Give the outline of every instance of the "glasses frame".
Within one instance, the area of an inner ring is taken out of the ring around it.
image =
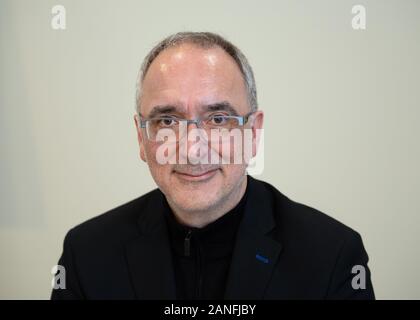
[[[248,124],[249,119],[252,115],[256,113],[256,111],[252,111],[243,116],[227,115],[223,115],[223,117],[226,117],[232,119],[237,119],[240,127],[244,126],[247,122]],[[160,119],[165,119],[165,116],[149,118],[144,118],[138,113],[140,128],[141,128],[145,129],[146,135],[148,139],[153,140],[149,136],[148,130],[146,130],[147,126],[147,121],[155,120]],[[203,129],[202,124],[203,121],[211,117],[209,117],[192,119],[184,119],[173,117],[174,118],[180,122],[186,122],[188,127],[189,124],[196,124],[197,128]],[[167,117],[168,119],[171,117]]]

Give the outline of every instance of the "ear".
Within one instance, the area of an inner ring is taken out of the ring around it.
[[[259,145],[260,138],[263,127],[264,114],[263,111],[257,111],[253,116],[252,127],[253,135],[253,139],[252,144],[253,142],[252,151],[252,156],[255,157],[257,153]]]
[[[140,126],[140,119],[136,113],[134,116],[134,120],[137,133],[137,137],[139,146],[139,154],[141,159],[145,162],[147,162],[145,154],[144,139],[144,132]]]

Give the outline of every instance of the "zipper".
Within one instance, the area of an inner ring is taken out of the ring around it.
[[[195,299],[201,299],[202,291],[202,284],[203,280],[202,271],[202,259],[201,246],[198,240],[197,245],[197,249],[196,251],[197,253],[195,261],[196,261],[197,273],[196,293],[194,294],[196,295]],[[191,244],[192,230],[188,230],[188,231],[184,239],[184,256],[189,257],[191,254]]]
[[[201,299],[202,291],[202,284],[203,280],[202,271],[202,259],[201,254],[202,256],[201,249],[201,245],[198,239],[197,244],[197,269],[198,279],[196,295],[196,299]]]
[[[189,230],[184,240],[184,255],[188,257],[190,256],[191,244],[191,238],[192,232],[193,231]]]

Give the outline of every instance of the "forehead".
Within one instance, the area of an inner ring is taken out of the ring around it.
[[[247,94],[242,74],[234,59],[220,47],[204,48],[189,44],[183,44],[176,47],[167,49],[159,54],[150,66],[143,81],[141,106],[142,114],[146,115],[156,105],[175,105],[185,113],[194,113],[199,106],[226,101],[237,108],[238,113],[246,111],[248,107]]]

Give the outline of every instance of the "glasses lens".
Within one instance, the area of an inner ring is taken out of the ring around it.
[[[150,119],[146,121],[146,129],[147,135],[149,139],[154,140],[158,137],[158,133],[162,130],[161,134],[167,135],[170,130],[173,134],[178,135],[179,127],[179,122],[177,119],[169,118],[157,118],[155,119]]]
[[[219,115],[211,117],[210,118],[203,122],[203,127],[206,129],[233,129],[239,127],[240,123],[238,118],[233,116],[224,116],[222,115],[218,116]]]

